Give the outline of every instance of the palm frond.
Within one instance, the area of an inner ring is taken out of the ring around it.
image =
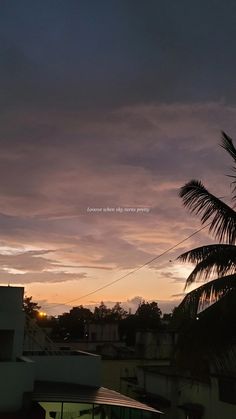
[[[190,212],[201,216],[201,221],[204,225],[211,218],[209,230],[221,241],[226,241],[230,244],[235,243],[236,237],[236,212],[229,206],[209,192],[199,180],[191,180],[182,187],[179,194],[183,201],[184,206],[188,208]]]
[[[236,150],[233,143],[232,139],[226,133],[222,131],[222,140],[221,145],[229,154],[233,159],[236,164]],[[233,188],[233,194],[234,192],[233,199],[235,199],[236,197],[235,193],[236,191],[236,167],[234,166],[233,165],[233,170],[234,174],[233,175],[229,175],[229,177],[233,178],[235,180],[232,182]]]
[[[177,258],[185,263],[186,261],[197,264],[189,276],[186,281],[185,289],[191,284],[196,281],[201,279],[206,280],[212,275],[222,276],[226,274],[232,274],[236,272],[236,246],[232,245],[222,244],[215,244],[213,245],[203,246],[189,251],[184,253]]]
[[[179,256],[178,256],[177,260],[179,260],[182,262],[199,263],[207,257],[213,254],[220,255],[223,251],[226,255],[229,254],[236,254],[236,247],[235,245],[225,244],[213,244],[209,245],[205,245],[197,248],[192,249],[189,251],[183,253]]]
[[[223,130],[222,133],[222,138],[221,147],[223,148],[228,152],[235,162],[236,164],[236,150],[234,146],[233,141]]]
[[[217,275],[218,278],[220,275],[233,274],[236,272],[236,257],[229,260],[225,263],[224,257],[219,259],[213,255],[208,257],[201,262],[199,262],[186,280],[185,289],[189,286],[194,282],[202,279],[202,280],[206,281],[208,279],[213,275]]]
[[[216,302],[222,298],[231,291],[236,290],[236,274],[232,274],[211,281],[201,286],[187,294],[175,312],[185,314],[192,318],[196,317],[197,313],[203,309],[208,305]]]

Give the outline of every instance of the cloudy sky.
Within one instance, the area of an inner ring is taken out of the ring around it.
[[[181,252],[199,244],[212,242],[207,230],[200,233],[148,266],[107,288],[89,296],[84,296],[138,267],[185,238],[201,226],[200,221],[187,213],[178,197],[178,189],[191,178],[201,179],[212,192],[230,202],[230,183],[226,175],[231,171],[231,161],[219,146],[221,129],[236,139],[236,2],[229,0],[224,4],[218,0],[193,1],[125,0],[49,0],[31,1],[3,0],[0,4],[0,176],[0,284],[24,285],[27,295],[32,295],[50,314],[67,310],[65,303],[91,305],[104,301],[110,304],[117,301],[134,303],[139,295],[147,300],[157,300],[163,310],[175,305],[183,292],[184,283],[191,267],[177,263],[175,259]]]

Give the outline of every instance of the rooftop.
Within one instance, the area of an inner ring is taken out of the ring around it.
[[[32,398],[32,400],[39,402],[42,401],[55,402],[59,401],[64,402],[87,403],[103,405],[111,405],[124,407],[157,413],[161,413],[160,411],[121,394],[109,389],[102,387],[97,388],[95,387],[83,386],[76,384],[48,382],[42,381],[36,381]]]

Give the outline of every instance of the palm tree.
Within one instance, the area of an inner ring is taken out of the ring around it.
[[[181,254],[178,259],[184,262],[188,262],[195,263],[195,267],[187,279],[185,286],[185,290],[191,284],[199,280],[203,280],[206,282],[195,290],[186,295],[180,306],[182,310],[187,310],[191,315],[196,315],[197,311],[207,303],[215,302],[230,292],[236,289],[236,211],[218,198],[209,192],[201,182],[197,180],[191,180],[182,187],[179,194],[183,201],[184,206],[192,213],[200,216],[202,224],[208,226],[210,231],[219,242],[218,244],[207,245],[196,248]],[[231,138],[226,133],[222,132],[222,141],[221,145],[233,159],[236,164],[236,149]],[[233,167],[232,200],[236,202],[236,166]],[[216,275],[216,279],[209,281],[212,275]]]

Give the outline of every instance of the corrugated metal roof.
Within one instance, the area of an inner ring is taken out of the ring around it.
[[[68,402],[89,403],[94,404],[111,405],[148,411],[155,413],[162,413],[160,411],[121,394],[115,391],[102,387],[98,388],[58,382],[44,382],[40,381],[36,382],[32,398],[35,401],[59,402],[58,401]]]

